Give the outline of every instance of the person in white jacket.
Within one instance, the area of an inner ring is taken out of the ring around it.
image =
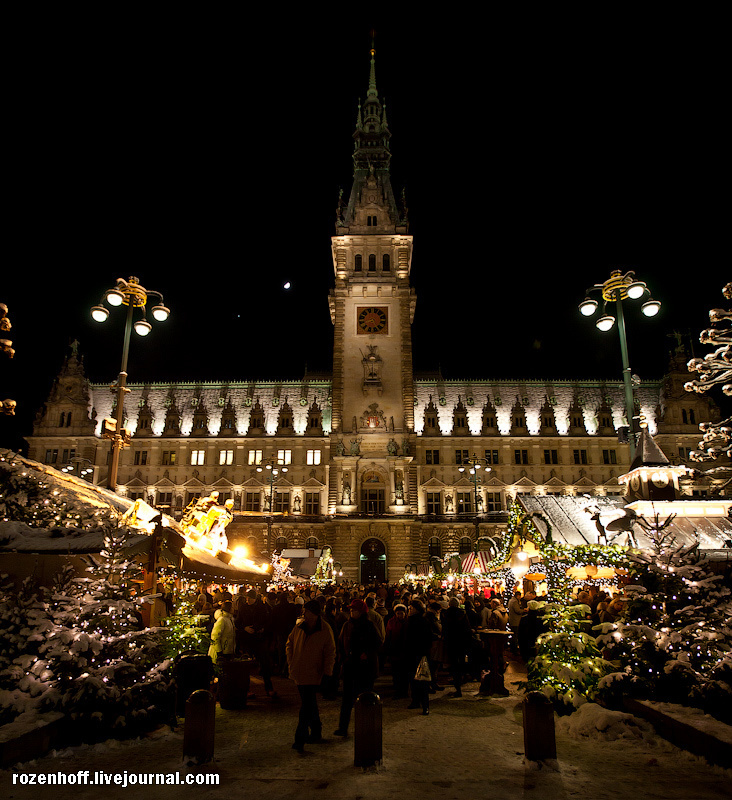
[[[232,601],[225,601],[220,609],[215,612],[215,621],[211,635],[211,644],[208,653],[214,664],[218,663],[220,656],[229,656],[234,654],[235,650],[235,627],[232,612]]]

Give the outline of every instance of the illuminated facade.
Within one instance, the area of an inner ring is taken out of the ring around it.
[[[516,495],[614,495],[625,491],[618,479],[630,464],[628,445],[618,443],[617,429],[626,424],[622,382],[558,381],[459,381],[413,375],[411,328],[417,298],[409,282],[413,247],[406,216],[391,187],[388,121],[377,93],[373,57],[368,92],[354,131],[354,179],[350,197],[339,206],[332,248],[335,282],[328,301],[334,329],[333,377],[285,381],[130,385],[124,411],[132,445],[123,451],[119,471],[119,491],[163,508],[179,518],[191,500],[215,490],[234,503],[235,520],[227,530],[231,542],[259,552],[330,547],[348,580],[398,579],[408,566],[454,551],[472,551],[481,537],[498,537],[507,525],[507,506]],[[101,438],[102,419],[112,416],[114,398],[107,386],[87,384],[78,355],[71,353],[33,429],[29,457],[58,467],[94,465],[96,482],[106,479],[110,441]],[[709,398],[684,392],[686,356],[678,352],[664,381],[641,383],[635,398],[652,434],[673,463],[685,463],[699,440],[698,422],[720,418]],[[459,469],[475,455],[492,467],[476,482]],[[289,468],[274,481],[256,467],[271,457]],[[685,484],[685,494],[707,493],[710,485]]]

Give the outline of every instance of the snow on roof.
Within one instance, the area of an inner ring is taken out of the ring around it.
[[[623,510],[627,504],[626,498],[617,496],[595,497],[559,496],[555,495],[533,496],[521,494],[518,499],[527,512],[541,512],[552,526],[552,537],[555,542],[572,545],[598,544],[599,531],[593,518],[594,513],[599,510],[601,518]],[[698,536],[700,550],[719,550],[725,547],[727,541],[732,540],[732,519],[721,517],[676,517],[668,528],[676,537],[676,546],[687,546],[696,542]],[[650,548],[652,543],[640,526],[634,523],[632,530],[639,547],[643,549]],[[616,540],[617,543],[625,543],[626,533],[621,533]],[[544,533],[546,526],[539,520],[537,527]],[[609,538],[612,544],[612,533]]]
[[[133,507],[134,501],[43,464],[26,459],[10,451],[0,449],[0,457],[3,461],[3,470],[0,476],[6,478],[5,492],[14,491],[11,479],[15,472],[20,478],[25,471],[32,471],[42,475],[49,494],[61,493],[71,515],[78,513],[83,518],[90,518],[89,509],[114,509],[121,514]],[[85,528],[71,526],[33,527],[16,519],[5,522],[0,521],[0,554],[19,553],[52,554],[89,554],[98,553],[103,549],[106,527],[102,524]],[[186,569],[201,575],[213,575],[235,581],[261,579],[265,573],[231,566],[199,548],[186,544],[183,548]],[[125,542],[125,548],[133,551],[149,539],[148,533],[132,530]],[[182,528],[176,520],[163,514],[164,523],[184,540]]]

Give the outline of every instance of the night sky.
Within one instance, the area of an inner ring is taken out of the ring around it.
[[[441,369],[445,378],[621,378],[618,333],[602,334],[576,310],[588,286],[605,280],[614,268],[634,269],[664,306],[657,318],[645,319],[637,302],[626,305],[631,366],[643,379],[661,377],[676,330],[696,342],[712,307],[724,305],[720,289],[730,277],[722,242],[728,209],[719,192],[729,184],[721,30],[714,20],[671,17],[538,18],[525,9],[513,19],[487,19],[470,29],[464,17],[393,21],[367,19],[324,25],[296,21],[226,25],[226,20],[172,19],[170,24],[101,25],[95,36],[65,20],[62,30],[23,28],[15,46],[24,53],[14,76],[6,122],[11,137],[5,265],[0,282],[0,299],[9,305],[16,359],[0,365],[0,393],[22,402],[17,424],[29,434],[31,417],[46,398],[72,339],[78,339],[90,380],[113,382],[120,367],[123,313],[115,309],[105,326],[92,322],[88,310],[119,277],[137,276],[147,288],[162,291],[173,316],[143,340],[133,335],[129,381],[291,378],[331,368],[332,329],[326,299],[333,280],[330,244],[339,189],[350,192],[352,139],[358,101],[367,91],[372,25],[376,28],[377,85],[392,129],[392,182],[397,195],[405,185],[414,245],[412,280],[418,299],[413,331],[415,371]]]

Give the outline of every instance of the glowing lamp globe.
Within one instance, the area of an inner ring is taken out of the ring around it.
[[[643,296],[646,290],[646,284],[641,281],[633,281],[627,288],[627,294],[629,298],[634,299],[638,299]]]
[[[155,320],[159,321],[163,321],[167,320],[170,314],[170,310],[163,305],[159,305],[152,308],[152,314]]]
[[[579,305],[580,312],[585,316],[590,316],[595,313],[598,306],[598,302],[588,297]]]
[[[137,334],[141,336],[147,336],[152,329],[152,326],[145,320],[140,320],[134,323],[134,328]]]
[[[603,332],[608,331],[612,328],[615,322],[615,318],[611,315],[605,315],[596,321],[596,327]]]
[[[116,289],[112,289],[106,292],[106,298],[110,305],[117,307],[122,305],[124,301],[124,297],[123,293]]]
[[[661,305],[659,301],[651,299],[642,305],[641,309],[643,314],[649,317],[652,317],[658,314]]]
[[[109,311],[103,306],[99,305],[91,308],[91,315],[94,320],[101,323],[106,321],[109,315]]]

